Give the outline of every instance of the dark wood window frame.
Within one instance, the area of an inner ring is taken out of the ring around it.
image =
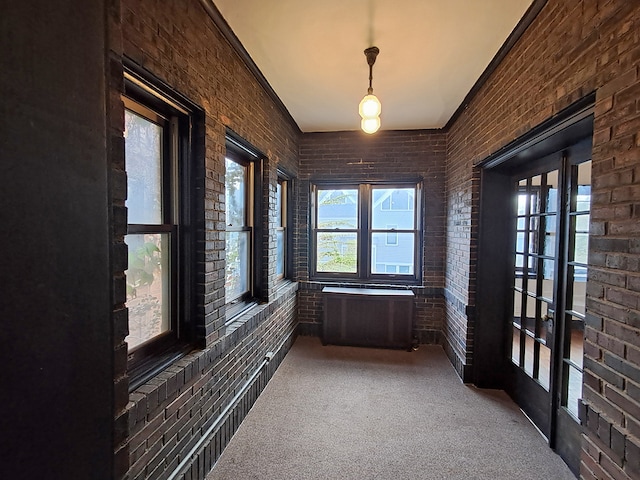
[[[266,156],[232,131],[227,129],[226,138],[226,157],[235,162],[248,168],[248,177],[245,194],[245,223],[243,230],[249,231],[249,257],[248,290],[238,297],[226,303],[226,324],[232,323],[235,317],[247,308],[263,299],[264,287],[263,271],[264,259],[264,247],[263,234],[264,230],[263,213],[264,198],[263,177],[263,161]]]
[[[129,351],[128,362],[129,390],[132,391],[149,380],[195,347],[195,329],[194,273],[195,253],[193,231],[195,204],[192,194],[198,162],[195,140],[203,120],[202,110],[184,97],[129,60],[124,59],[125,90],[123,98],[126,108],[133,108],[137,105],[164,118],[169,133],[163,143],[162,180],[164,217],[160,225],[128,224],[127,234],[166,232],[170,234],[169,285],[169,309],[170,325],[169,330],[152,338]]]
[[[424,234],[422,224],[424,210],[422,190],[424,181],[420,178],[411,179],[354,181],[344,182],[328,180],[312,180],[310,196],[311,201],[310,206],[309,238],[310,278],[319,281],[344,281],[356,283],[418,285],[422,280]],[[356,273],[330,272],[317,272],[317,234],[326,231],[317,227],[317,189],[358,189],[358,223],[357,228],[343,230],[347,232],[355,232],[357,236],[357,269]],[[396,229],[374,229],[372,225],[373,195],[373,188],[415,188],[414,207],[414,228],[410,230]],[[414,233],[413,274],[371,273],[372,237],[374,233]]]
[[[281,188],[281,220],[280,225],[275,225],[276,231],[282,231],[284,239],[284,249],[283,270],[283,274],[276,274],[276,279],[278,283],[292,278],[293,266],[293,231],[292,227],[293,223],[293,205],[292,201],[294,197],[294,181],[293,177],[282,169],[278,169],[277,174],[277,181]]]

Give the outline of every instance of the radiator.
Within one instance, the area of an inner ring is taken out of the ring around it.
[[[414,309],[414,295],[412,291],[406,290],[355,288],[325,287],[322,291],[323,295],[323,344],[332,344],[392,348],[410,348],[412,343],[412,336]]]

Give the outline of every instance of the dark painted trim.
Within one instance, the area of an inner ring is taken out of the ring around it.
[[[497,68],[502,62],[527,29],[532,23],[546,4],[548,0],[534,0],[533,2],[486,68],[467,94],[462,102],[450,118],[442,130],[448,132],[453,125],[464,111]]]
[[[478,166],[489,169],[500,166],[508,161],[511,163],[518,160],[527,161],[538,158],[559,150],[585,137],[585,132],[594,127],[589,127],[593,121],[590,117],[594,114],[595,92],[592,92],[549,119],[540,124],[484,159]],[[563,131],[562,135],[555,135]]]
[[[239,56],[242,61],[253,75],[261,86],[277,107],[296,129],[298,133],[302,133],[299,126],[275,91],[271,86],[242,44],[213,2],[212,0],[200,0],[205,10],[216,26],[222,34]]]

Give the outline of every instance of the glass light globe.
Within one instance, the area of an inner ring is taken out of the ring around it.
[[[377,132],[381,125],[380,117],[376,117],[374,118],[363,118],[361,122],[361,127],[364,132],[370,134]]]
[[[371,94],[367,94],[361,101],[359,105],[359,112],[360,116],[364,119],[369,118],[374,118],[379,116],[381,112],[381,104],[375,95]]]

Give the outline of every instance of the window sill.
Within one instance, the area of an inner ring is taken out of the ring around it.
[[[225,336],[231,335],[235,332],[241,335],[249,331],[270,314],[285,299],[298,290],[298,283],[290,280],[286,280],[277,285],[273,300],[261,304],[256,301],[248,303],[245,308],[238,309],[229,320],[225,323]]]
[[[225,336],[228,335],[243,325],[257,313],[257,310],[260,305],[257,301],[247,303],[233,313],[231,317],[225,324]]]
[[[133,367],[128,369],[129,383],[129,391],[130,393],[156,376],[175,362],[186,355],[193,350],[193,346],[186,344],[177,344],[152,356],[148,357],[145,361],[141,362]]]

